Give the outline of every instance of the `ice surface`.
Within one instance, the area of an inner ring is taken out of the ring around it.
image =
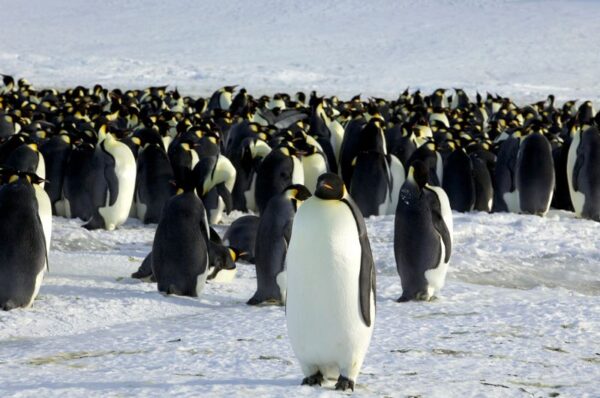
[[[438,87],[497,92],[521,101],[540,100],[552,92],[560,99],[600,99],[599,2],[589,1],[432,0],[334,1],[166,1],[0,0],[0,72],[28,78],[35,86],[64,88],[78,84],[125,88],[169,84],[188,94],[207,95],[223,84],[241,84],[254,94],[315,89],[345,98],[358,93],[394,98],[407,86],[428,91]],[[546,218],[508,214],[455,214],[455,243],[447,284],[437,302],[395,304],[401,293],[393,256],[393,218],[380,216],[367,221],[378,272],[378,309],[374,336],[354,396],[493,397],[600,396],[600,223],[575,219],[571,213],[551,211]],[[299,386],[302,376],[287,340],[283,308],[245,306],[256,284],[253,267],[242,263],[236,280],[230,285],[209,284],[200,300],[161,296],[154,286],[128,278],[149,251],[155,228],[131,220],[117,231],[86,231],[78,221],[55,218],[50,269],[33,308],[0,313],[0,397],[91,396],[339,396],[329,383],[323,390]]]

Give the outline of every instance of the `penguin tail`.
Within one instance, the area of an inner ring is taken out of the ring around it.
[[[9,311],[18,307],[12,300],[9,300],[0,304],[0,309],[3,311]]]
[[[180,289],[175,286],[176,285],[170,284],[166,290],[166,294],[169,295],[183,295]]]

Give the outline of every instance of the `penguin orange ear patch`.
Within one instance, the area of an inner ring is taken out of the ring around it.
[[[12,175],[9,179],[9,183],[13,183],[17,181],[18,181],[19,177],[18,175]]]

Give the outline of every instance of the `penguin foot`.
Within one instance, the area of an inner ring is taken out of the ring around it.
[[[412,300],[412,298],[408,296],[402,295],[401,297],[396,300],[396,302],[401,303],[408,302]]]
[[[312,386],[317,385],[321,386],[324,379],[323,376],[319,370],[318,372],[311,376],[304,378],[301,384],[301,385],[305,385]]]
[[[335,385],[335,389],[338,390],[344,391],[348,389],[349,387],[353,392],[354,390],[354,381],[351,380],[341,375],[340,375],[336,384]]]

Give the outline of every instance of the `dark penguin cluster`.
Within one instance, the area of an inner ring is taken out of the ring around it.
[[[4,75],[0,93],[0,167],[39,176],[54,215],[83,219],[86,229],[116,229],[129,217],[159,224],[153,250],[134,277],[156,279],[164,292],[192,295],[200,290],[195,286],[181,286],[161,276],[171,252],[184,255],[166,241],[174,239],[165,225],[179,220],[181,234],[193,233],[200,243],[186,254],[208,258],[191,270],[180,270],[183,279],[216,278],[219,271],[235,269],[234,261],[238,258],[256,263],[260,288],[248,304],[283,301],[284,290],[279,281],[296,206],[314,193],[319,176],[329,172],[339,175],[362,215],[414,214],[416,208],[429,209],[431,226],[423,224],[423,231],[434,231],[445,239],[444,257],[450,256],[449,238],[441,225],[446,194],[450,208],[456,211],[505,211],[544,215],[550,207],[575,211],[578,216],[600,221],[600,114],[595,114],[591,102],[555,104],[554,98],[519,107],[511,99],[489,94],[470,99],[462,89],[438,89],[429,95],[407,90],[394,100],[356,96],[344,102],[336,96],[322,97],[314,92],[255,97],[242,88],[225,86],[206,98],[186,96],[165,87],[151,87],[141,90],[110,90],[99,85],[64,90],[36,89],[26,80]],[[220,222],[223,214],[235,210],[258,214],[237,219],[222,238],[209,226]],[[406,223],[397,223],[396,246],[419,247],[404,242]],[[402,298],[430,297],[436,289],[420,288]],[[429,203],[417,204],[409,200],[420,200],[424,191]]]

